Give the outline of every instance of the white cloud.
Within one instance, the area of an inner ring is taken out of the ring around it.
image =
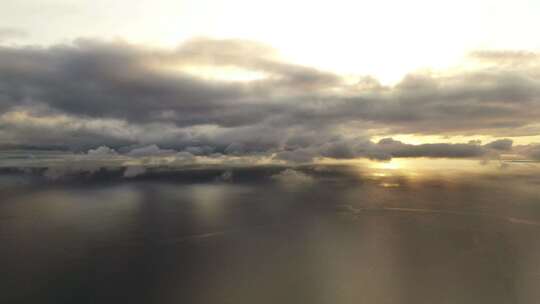
[[[139,147],[141,148],[136,148],[127,153],[128,156],[134,157],[138,157],[167,156],[171,156],[175,154],[176,152],[175,150],[165,149],[161,149],[156,145],[148,145],[150,146]]]
[[[117,155],[117,152],[115,150],[105,146],[101,146],[95,149],[91,149],[86,153],[90,156],[112,156]]]

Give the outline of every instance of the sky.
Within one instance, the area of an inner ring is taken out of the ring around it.
[[[133,1],[3,0],[0,4],[0,145],[3,149],[62,150],[93,156],[173,156],[183,162],[203,157],[302,163],[326,159],[369,159],[387,161],[393,158],[466,158],[494,160],[508,159],[534,161],[540,159],[540,42],[535,37],[535,29],[540,28],[540,4],[536,1],[316,1],[278,1],[258,2],[243,0],[221,1]]]
[[[0,0],[0,245],[0,269],[10,276],[0,276],[0,303],[106,303],[121,296],[128,303],[257,303],[438,303],[536,303],[540,297],[540,191],[540,0],[268,0]]]

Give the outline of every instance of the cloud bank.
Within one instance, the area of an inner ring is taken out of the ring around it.
[[[536,53],[483,51],[471,54],[471,58],[479,63],[474,68],[446,74],[412,73],[394,86],[383,86],[370,76],[351,78],[283,61],[271,47],[251,41],[200,39],[189,40],[175,49],[150,48],[117,41],[78,40],[72,43],[44,48],[36,47],[0,47],[0,147],[55,148],[97,155],[109,155],[113,149],[130,157],[158,155],[170,156],[180,152],[194,156],[225,155],[240,157],[253,155],[294,162],[308,162],[321,157],[389,159],[393,157],[482,157],[512,152],[515,148],[511,140],[503,139],[484,145],[477,143],[450,144],[442,143],[410,145],[388,138],[375,143],[370,139],[373,134],[485,135],[499,138],[540,134],[540,59]],[[535,158],[535,146],[519,148]],[[237,81],[234,75],[247,76],[254,74],[258,77]],[[223,74],[227,77],[213,77]]]

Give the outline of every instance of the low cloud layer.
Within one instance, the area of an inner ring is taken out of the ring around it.
[[[374,142],[370,139],[373,134],[485,135],[500,138],[540,134],[540,60],[536,53],[482,51],[471,54],[476,68],[444,74],[413,73],[392,87],[383,86],[371,77],[347,78],[331,73],[282,61],[271,47],[250,41],[194,39],[174,49],[149,48],[126,43],[79,40],[71,44],[48,47],[0,47],[0,146],[5,147],[62,149],[98,155],[108,155],[113,150],[129,156],[173,156],[180,152],[193,156],[226,155],[237,157],[258,156],[293,162],[308,162],[320,157],[389,159],[393,157],[439,157],[462,158],[494,157],[517,150],[510,139],[502,139],[483,145],[476,143],[449,144],[441,143],[410,145],[390,139]],[[518,148],[529,157],[536,157],[535,145]],[[256,74],[252,80],[235,81],[234,72],[242,76]],[[231,79],[215,78],[223,72]]]

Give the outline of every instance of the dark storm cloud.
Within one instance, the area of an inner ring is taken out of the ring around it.
[[[45,104],[54,109],[77,115],[96,117],[111,117],[125,119],[131,121],[170,120],[167,115],[172,116],[178,124],[187,125],[220,120],[238,123],[247,123],[250,119],[248,115],[237,115],[238,120],[216,117],[228,99],[240,99],[242,95],[240,87],[221,83],[208,82],[181,74],[158,72],[147,65],[149,55],[146,50],[138,49],[122,43],[106,44],[89,41],[79,41],[73,46],[58,46],[48,49],[0,49],[0,61],[2,96],[1,103],[5,108],[14,105],[22,105]],[[189,115],[179,115],[184,112]]]
[[[226,52],[214,54],[211,61],[206,54],[217,42],[197,43],[197,48],[203,55],[198,55],[191,44],[172,52],[143,49],[123,43],[103,43],[81,39],[72,46],[57,46],[47,49],[25,48],[0,48],[1,93],[0,105],[5,109],[15,105],[45,104],[51,107],[71,114],[95,117],[112,117],[137,122],[160,121],[171,121],[180,126],[204,124],[215,124],[228,127],[255,124],[269,115],[288,110],[284,104],[285,100],[268,103],[269,95],[287,88],[304,89],[319,85],[327,86],[338,80],[336,76],[308,68],[253,58],[251,65],[241,51],[245,48],[239,43],[223,42]],[[204,61],[214,66],[225,65],[243,66],[263,70],[276,75],[267,81],[247,86],[242,84],[208,81],[179,72],[184,63],[198,63],[195,55],[206,58]],[[154,66],[159,62],[171,65],[179,64],[177,72],[165,71]],[[235,54],[233,59],[227,52]]]
[[[528,53],[476,53],[476,57],[494,62],[500,57],[529,62],[525,65],[493,64],[485,68],[444,76],[425,74],[410,74],[394,87],[383,86],[371,77],[360,77],[356,83],[331,73],[282,61],[274,49],[261,44],[242,40],[193,39],[172,50],[146,48],[122,42],[103,42],[91,40],[78,40],[69,45],[58,45],[47,48],[29,47],[0,47],[0,144],[41,145],[47,143],[57,143],[72,149],[84,150],[101,145],[117,148],[128,145],[158,145],[165,149],[213,151],[228,154],[277,153],[277,158],[302,160],[320,156],[345,158],[361,156],[380,159],[395,157],[477,157],[489,151],[503,151],[512,149],[512,143],[504,140],[485,146],[474,144],[446,144],[408,145],[396,142],[370,143],[368,134],[373,128],[388,133],[447,134],[484,134],[498,137],[536,134],[540,131],[536,123],[540,118],[540,78],[536,57]],[[209,80],[189,73],[189,67],[236,68],[261,73],[264,78],[247,82]],[[50,131],[41,137],[42,130]]]

